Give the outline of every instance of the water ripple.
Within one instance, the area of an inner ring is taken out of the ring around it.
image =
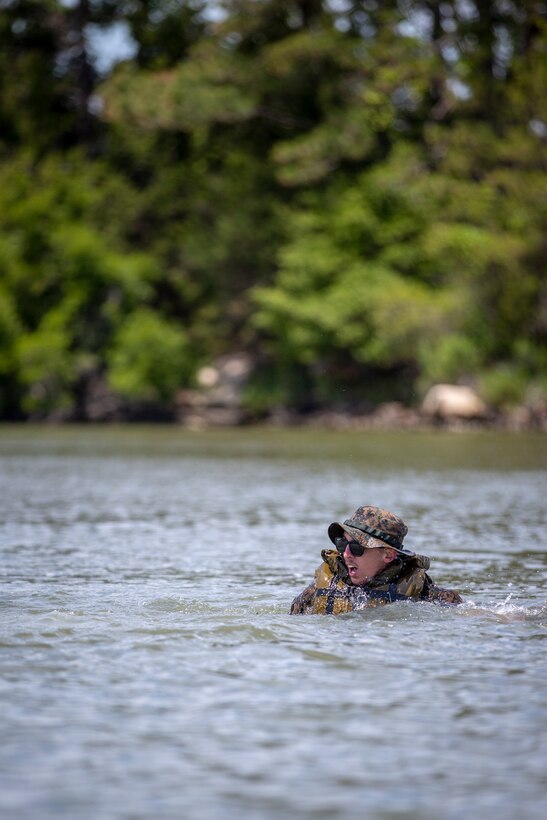
[[[547,646],[545,472],[547,465],[545,438],[424,435],[328,434],[240,431],[192,435],[175,429],[42,431],[12,428],[0,438],[0,542],[2,549],[0,659],[3,724],[1,809],[6,817],[142,820],[209,820],[303,818],[438,818],[459,818],[470,815],[544,820]],[[311,578],[327,541],[326,526],[366,500],[393,508],[410,522],[409,544],[431,557],[434,581],[459,588],[467,601],[459,608],[404,603],[342,616],[289,617],[289,603]]]

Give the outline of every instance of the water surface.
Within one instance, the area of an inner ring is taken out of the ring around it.
[[[534,435],[323,433],[312,431],[243,430],[191,433],[171,427],[41,429],[17,426],[0,428],[0,543],[2,554],[0,665],[2,724],[0,809],[3,816],[22,818],[132,818],[380,818],[544,817],[547,795],[547,605],[546,513],[547,437]],[[409,525],[408,545],[431,556],[434,581],[458,588],[467,602],[459,609],[404,603],[336,618],[329,616],[289,617],[290,601],[312,578],[329,524],[364,503],[383,505],[402,515]]]

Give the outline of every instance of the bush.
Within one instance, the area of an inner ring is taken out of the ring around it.
[[[497,366],[479,376],[478,384],[480,392],[488,404],[498,408],[514,406],[525,402],[529,379],[528,375],[523,369],[516,365],[505,363]]]
[[[130,315],[117,332],[113,348],[108,358],[108,380],[113,389],[126,398],[147,402],[170,402],[177,388],[187,382],[190,372],[190,359],[188,342],[184,330],[173,322],[167,321],[149,309],[142,308]]]

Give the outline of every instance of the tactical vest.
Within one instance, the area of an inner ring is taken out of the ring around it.
[[[339,614],[373,607],[396,601],[421,600],[428,597],[428,586],[432,581],[426,573],[430,563],[428,557],[415,554],[402,558],[398,556],[383,572],[364,585],[355,587],[348,578],[346,566],[336,550],[322,550],[323,563],[315,572],[315,583],[296,598],[290,612],[306,614]]]

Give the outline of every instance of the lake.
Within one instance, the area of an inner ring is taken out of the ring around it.
[[[0,543],[2,554],[0,669],[2,720],[0,813],[7,818],[244,820],[288,818],[449,818],[544,819],[547,805],[547,484],[547,437],[541,434],[320,432],[311,430],[244,429],[191,432],[174,427],[39,428],[15,425],[0,427]],[[456,608],[404,602],[342,616],[288,616],[291,600],[313,578],[331,521],[347,518],[361,503],[383,506],[402,516],[410,527],[406,545],[431,557],[434,582],[459,589],[466,603]]]

